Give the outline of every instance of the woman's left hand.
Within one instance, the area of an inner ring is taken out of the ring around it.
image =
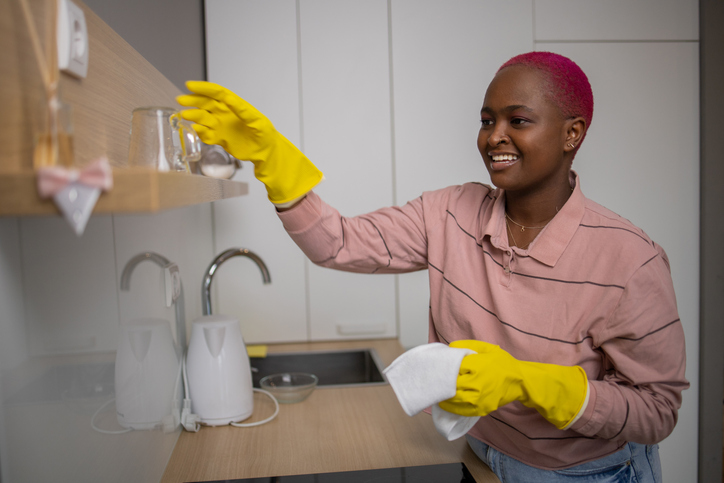
[[[572,423],[582,408],[588,391],[588,383],[585,371],[579,366],[565,366],[534,362],[520,361],[496,345],[474,340],[464,340],[451,343],[449,347],[470,349],[476,352],[463,358],[458,376],[456,396],[440,403],[440,407],[449,412],[465,416],[484,416],[504,405],[517,400],[526,406],[536,409],[545,418],[558,428],[563,429]]]

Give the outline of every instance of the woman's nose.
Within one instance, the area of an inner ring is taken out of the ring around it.
[[[510,139],[501,127],[497,127],[490,135],[488,139],[488,142],[491,147],[495,147],[506,142],[510,142]]]

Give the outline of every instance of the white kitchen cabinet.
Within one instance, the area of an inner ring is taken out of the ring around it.
[[[478,1],[451,2],[405,0],[392,2],[391,13],[393,37],[392,47],[394,98],[395,161],[397,202],[401,204],[419,196],[422,192],[471,181],[490,182],[476,144],[480,123],[480,112],[487,86],[500,65],[518,53],[533,50],[533,37],[530,29],[520,28],[531,24],[533,12],[530,1],[517,0],[504,2]],[[518,25],[515,35],[511,35],[511,25]]]
[[[699,106],[698,95],[699,87],[698,44],[687,42],[665,43],[591,43],[537,44],[538,49],[558,52],[575,60],[588,75],[593,88],[595,104],[591,128],[574,162],[574,167],[580,175],[584,194],[636,224],[665,249],[669,257],[679,312],[685,334],[688,358],[686,375],[692,386],[683,393],[683,404],[674,433],[660,445],[663,470],[666,481],[692,481],[697,459],[698,369],[699,295]]]
[[[328,177],[315,191],[345,216],[358,215],[393,203],[388,20],[387,2],[383,0],[361,2],[329,0],[309,0],[300,3],[300,29],[304,142],[305,152]],[[310,316],[311,339],[316,340],[362,337],[396,337],[395,292],[394,276],[356,275],[312,266],[309,272]]]
[[[693,0],[534,0],[535,18],[534,30],[536,41],[667,41],[699,41],[699,1]]]
[[[519,27],[531,25],[533,12],[531,2],[519,0],[506,2],[476,1],[451,2],[405,0],[391,2],[393,78],[396,203],[402,204],[421,195],[424,191],[472,181],[490,182],[476,144],[480,121],[480,110],[488,84],[501,64],[518,53],[533,50],[532,30]],[[426,272],[399,276],[399,296],[400,340],[406,348],[428,342],[428,322],[429,290]],[[515,35],[511,35],[511,25],[516,25]]]
[[[253,177],[253,164],[246,163],[233,179],[248,181],[250,194],[242,199],[225,200],[214,204],[214,255],[233,247],[248,248],[260,256],[268,267],[272,283],[263,286],[260,272],[252,261],[238,257],[229,260],[218,270],[212,285],[213,311],[239,317],[246,342],[280,342],[308,340],[305,257],[284,231],[273,206],[268,200],[264,186]],[[229,88],[250,102],[272,120],[276,128],[298,147],[301,143],[297,19],[296,3],[290,0],[276,2],[215,0],[206,2],[208,79]]]
[[[388,13],[387,2],[350,2],[300,1],[298,13],[291,1],[272,8],[260,2],[207,2],[209,79],[227,86],[255,104],[320,167],[328,179],[315,190],[344,215],[353,215],[412,199],[424,191],[471,180],[488,180],[475,145],[479,112],[485,88],[497,65],[519,52],[532,49],[532,31],[516,37],[502,48],[490,49],[492,42],[508,33],[506,25],[532,22],[532,10],[528,2],[507,3],[502,10],[493,2],[462,2],[451,5],[438,2],[392,2]],[[273,294],[290,301],[282,307],[267,303],[253,267],[232,275],[219,272],[217,290],[220,310],[239,314],[249,340],[292,340],[300,335],[302,303],[308,312],[308,336],[312,339],[343,338],[341,331],[358,331],[359,337],[370,336],[361,327],[366,327],[376,336],[410,334],[410,344],[427,341],[428,290],[404,289],[397,308],[395,277],[357,276],[306,265],[306,271],[295,262],[302,254],[293,247],[286,247],[275,237],[284,236],[266,201],[263,188],[254,185],[250,169],[239,175],[250,181],[249,197],[215,203],[216,250],[240,243],[253,250],[274,245],[266,263],[286,258],[279,278],[272,271],[273,285],[290,281],[290,286]],[[498,20],[491,29],[476,28],[479,22],[493,14]],[[399,284],[413,283],[421,274],[400,275]],[[395,310],[400,310],[401,333],[397,333]],[[308,301],[300,291],[299,282],[305,283]],[[254,312],[256,321],[244,322]],[[298,28],[298,41],[292,33]],[[269,320],[262,324],[265,313]]]
[[[392,203],[388,22],[386,1],[369,2],[300,1],[298,10],[295,2],[207,2],[209,80],[227,86],[259,108],[285,136],[302,149],[328,177],[315,191],[346,215],[354,215]],[[396,335],[394,277],[353,276],[312,266],[284,232],[263,187],[254,179],[250,164],[237,177],[250,180],[250,194],[242,200],[229,200],[215,204],[215,251],[241,245],[259,254],[269,267],[273,284],[262,287],[258,271],[253,265],[222,268],[214,281],[218,311],[239,315],[246,340],[272,342]],[[359,325],[374,328],[371,334]]]

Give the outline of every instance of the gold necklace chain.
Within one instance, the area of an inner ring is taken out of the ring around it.
[[[520,247],[515,239],[513,232],[508,223],[506,221],[506,226],[513,242],[513,245],[522,249],[523,250],[527,249],[527,247],[532,243],[532,239],[529,243],[522,247]]]
[[[541,226],[525,226],[517,222],[510,217],[506,210],[505,214],[506,218],[516,225],[520,227],[521,227],[521,232],[524,232],[526,228],[529,229],[541,229],[545,227],[551,221],[549,220],[545,224]]]

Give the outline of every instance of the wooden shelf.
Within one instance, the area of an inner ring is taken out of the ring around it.
[[[166,106],[179,109],[175,99],[182,92],[167,79],[86,6],[79,1],[78,5],[84,10],[88,31],[90,58],[87,77],[82,79],[62,74],[59,78],[61,99],[72,106],[74,165],[81,167],[102,156],[108,159],[114,170],[114,189],[99,198],[93,213],[147,213],[244,195],[248,193],[248,186],[243,183],[182,173],[162,173],[148,169],[129,167],[127,162],[130,140],[130,125],[133,109],[143,106]],[[13,7],[13,2],[0,2],[0,45],[8,47],[0,50],[0,77],[4,85],[0,92],[0,103],[5,109],[0,121],[0,216],[51,215],[59,213],[52,200],[42,200],[38,197],[33,162],[34,130],[42,118],[46,92],[33,48],[28,28],[20,8]],[[43,51],[47,53],[56,49],[53,34],[55,21],[53,0],[28,0]]]
[[[155,212],[200,203],[220,200],[244,195],[248,193],[248,184],[240,182],[210,178],[204,176],[171,172],[161,172],[140,168],[114,168],[114,187],[110,192],[102,193],[94,210],[93,214]],[[0,173],[0,215],[10,216],[59,214],[52,199],[44,200],[40,199],[37,194],[35,173],[31,171],[17,173]]]

